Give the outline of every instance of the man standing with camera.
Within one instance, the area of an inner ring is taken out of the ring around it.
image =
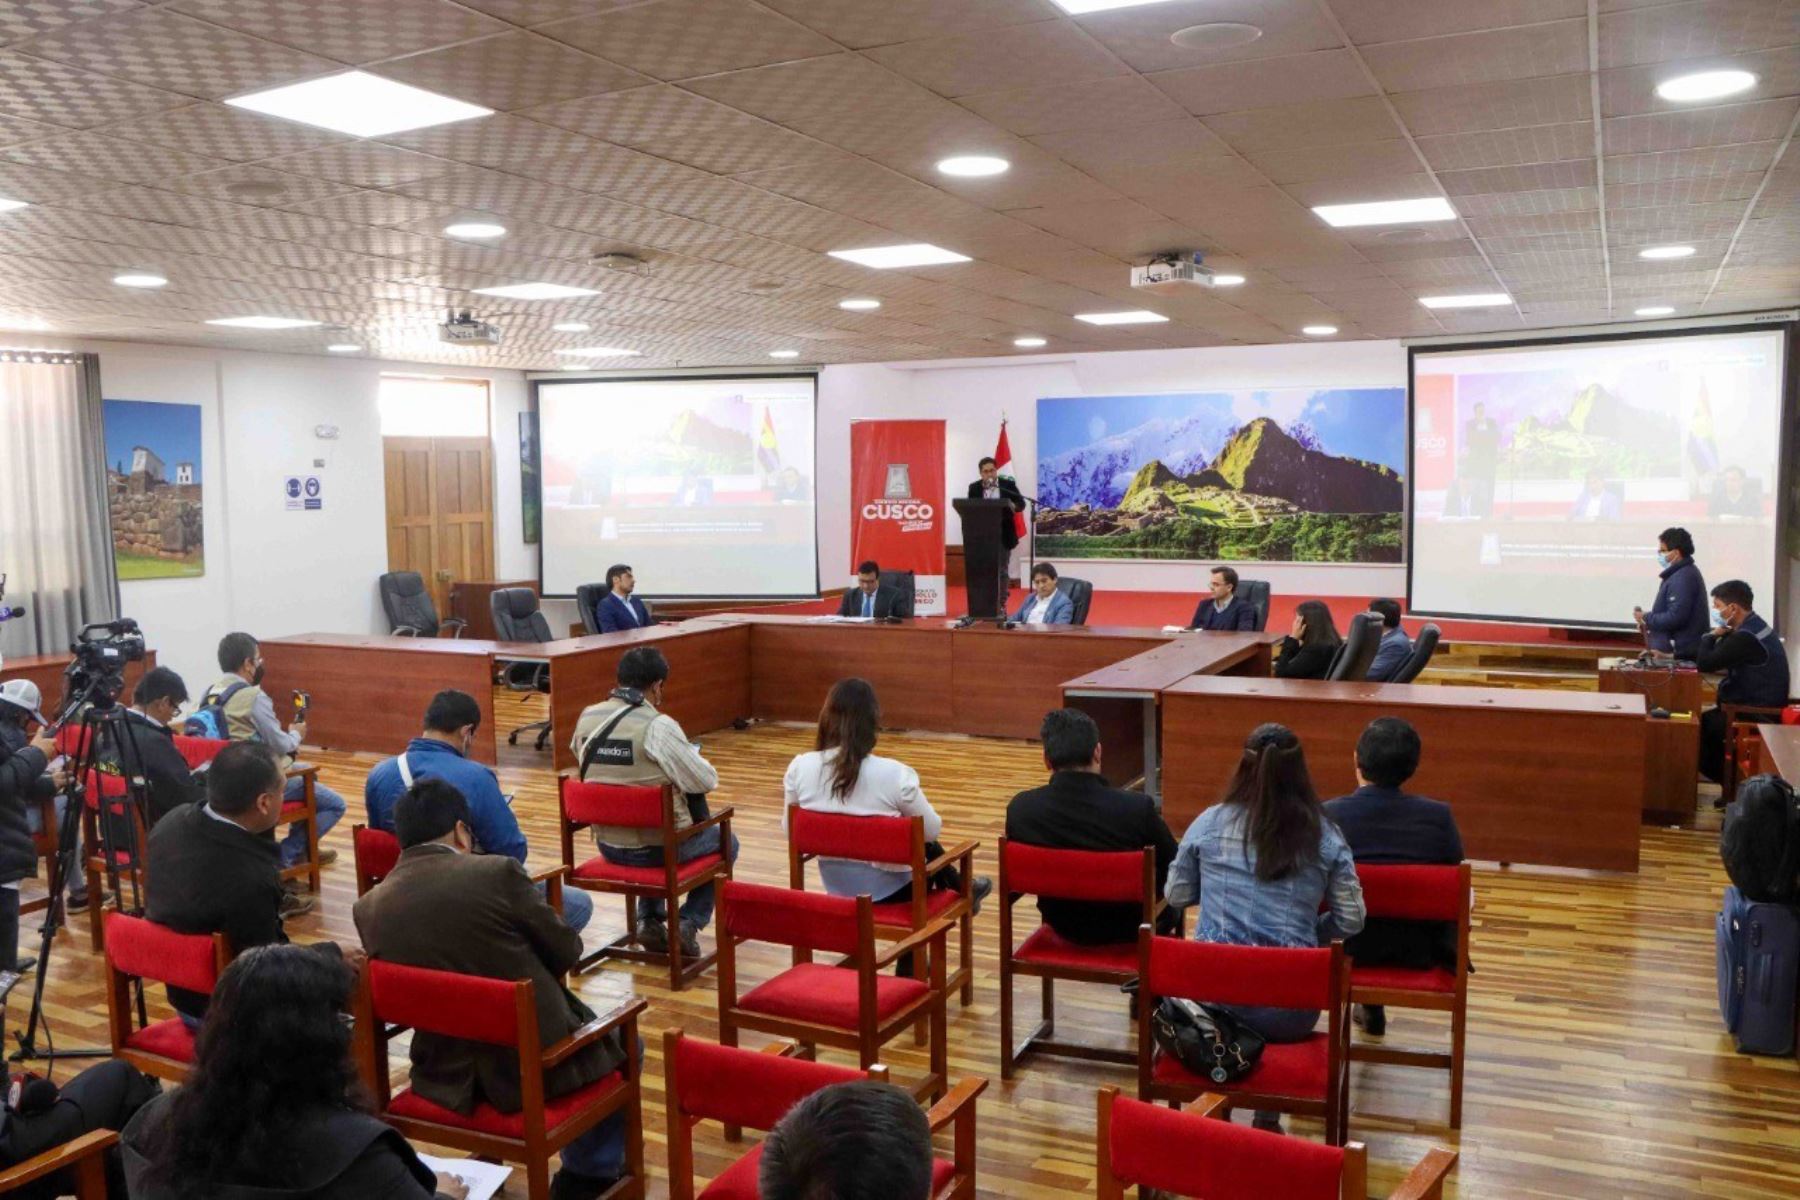
[[[54,797],[67,780],[60,768],[52,772],[48,766],[57,753],[54,741],[42,731],[47,723],[39,710],[40,696],[36,685],[22,678],[0,683],[0,996],[17,976],[35,967],[36,959],[18,959],[20,902],[19,881],[36,874],[37,854],[27,811]],[[40,728],[34,737],[28,730],[34,722]]]

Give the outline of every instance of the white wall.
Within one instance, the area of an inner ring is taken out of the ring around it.
[[[1006,417],[1016,476],[1025,494],[1036,493],[1036,401],[1041,397],[1295,387],[1406,387],[1406,355],[1398,341],[1354,342],[1039,356],[977,361],[829,366],[820,375],[818,421],[820,577],[827,587],[850,578],[849,424],[855,418],[945,418],[948,486],[953,498],[975,477],[978,459],[993,452],[1002,417]],[[1393,565],[1257,565],[1255,576],[1268,579],[1277,591],[1321,595],[1403,594],[1405,568]],[[1083,560],[1073,570],[1105,589],[1199,592],[1205,583],[1200,567],[1183,563],[1108,563]],[[955,515],[950,516],[948,541],[961,541]]]

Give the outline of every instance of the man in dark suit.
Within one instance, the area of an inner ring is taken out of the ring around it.
[[[911,616],[905,595],[900,588],[893,586],[881,586],[879,564],[873,560],[866,560],[858,566],[858,586],[845,589],[838,612],[839,617],[870,617],[876,619]]]
[[[467,802],[452,784],[431,778],[419,780],[394,806],[395,831],[403,851],[392,873],[354,905],[354,920],[368,954],[385,961],[490,978],[533,981],[541,1039],[547,1047],[570,1035],[595,1015],[559,979],[581,958],[582,941],[544,900],[519,862],[505,855],[474,855]],[[484,1102],[503,1113],[518,1113],[522,1105],[517,1051],[416,1031],[411,1045],[412,1087],[424,1099],[465,1115]],[[572,1142],[562,1152],[562,1166],[552,1183],[551,1200],[598,1197],[625,1172],[625,1116],[621,1112]],[[615,1036],[577,1052],[544,1075],[546,1098],[562,1096],[601,1080],[623,1063],[625,1049]]]
[[[616,563],[607,570],[606,579],[610,591],[595,608],[602,634],[649,626],[656,623],[644,603],[634,596],[635,581],[631,566]]]
[[[156,667],[146,672],[137,684],[133,696],[133,707],[127,710],[127,723],[131,731],[137,766],[141,766],[149,789],[147,821],[152,828],[170,812],[204,798],[203,787],[174,743],[171,725],[190,696],[182,678],[171,668]]]
[[[997,462],[992,456],[981,458],[978,465],[980,478],[968,485],[967,499],[1006,499],[1017,512],[1025,512],[1026,502],[1015,481],[999,475]],[[1010,559],[1020,540],[1015,521],[1003,521],[1002,526],[1003,551],[999,572],[999,599],[1002,612],[1006,610],[1006,602],[1010,587]]]
[[[1256,610],[1253,604],[1237,595],[1239,577],[1235,570],[1227,566],[1214,567],[1210,574],[1209,597],[1201,599],[1190,622],[1189,629],[1228,631],[1255,631]]]
[[[1096,723],[1085,713],[1071,708],[1049,711],[1041,726],[1044,761],[1053,774],[1047,786],[1019,793],[1008,806],[1005,831],[1009,841],[1051,849],[1123,851],[1154,847],[1157,897],[1179,847],[1149,795],[1110,787],[1101,774],[1101,747]],[[1140,904],[1092,902],[1040,897],[1037,902],[1041,916],[1060,937],[1083,946],[1115,944],[1133,941],[1143,916]],[[1171,908],[1158,920],[1159,931],[1172,932],[1180,914]]]
[[[1403,719],[1388,717],[1373,720],[1359,737],[1355,750],[1358,791],[1324,804],[1325,814],[1338,825],[1358,864],[1457,864],[1463,860],[1463,845],[1451,808],[1445,803],[1402,792],[1400,787],[1415,773],[1421,757],[1422,743],[1415,729]],[[1348,940],[1345,948],[1358,963],[1367,966],[1456,969],[1456,930],[1445,923],[1369,918],[1362,931]],[[1368,1005],[1356,1014],[1368,1033],[1377,1037],[1385,1032],[1385,1012],[1380,1006]]]

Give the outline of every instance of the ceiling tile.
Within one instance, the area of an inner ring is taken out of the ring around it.
[[[1420,150],[1433,169],[1441,171],[1478,169],[1554,162],[1592,157],[1594,150],[1594,128],[1591,121],[1421,137],[1417,139]]]
[[[1152,168],[1174,162],[1231,155],[1233,149],[1197,120],[1185,115],[1166,121],[1035,135],[1029,141],[1077,168],[1096,174],[1113,171],[1127,173],[1136,168]]]
[[[1390,42],[1534,24],[1572,18],[1585,18],[1588,0],[1486,0],[1482,3],[1418,3],[1414,0],[1329,0],[1331,9],[1355,43],[1364,44]]]
[[[106,134],[230,161],[246,162],[300,151],[333,143],[346,143],[349,139],[344,135],[291,122],[277,120],[219,104],[205,102],[143,118],[107,125]]]
[[[950,35],[959,35],[1053,17],[1061,12],[1047,0],[880,0],[879,4],[860,0],[762,0],[765,5],[848,47],[864,48]]]
[[[247,205],[273,206],[338,194],[353,190],[349,185],[312,175],[290,173],[255,164],[236,164],[165,181],[160,185],[182,192]]]
[[[1756,75],[1758,80],[1752,96],[1766,98],[1800,94],[1800,47],[1687,60],[1679,62],[1614,68],[1600,71],[1601,112],[1607,116],[1695,110],[1696,105],[1671,103],[1655,95],[1656,85],[1670,78],[1699,71],[1723,68],[1747,70]],[[1740,95],[1716,103],[1735,103],[1744,101]]]
[[[539,27],[541,33],[663,81],[681,79],[830,54],[839,46],[749,0],[661,0]]]
[[[1766,141],[1707,148],[1625,155],[1608,155],[1603,162],[1607,187],[1671,179],[1732,175],[1740,173],[1765,171],[1770,165],[1781,142]]]
[[[1069,21],[1051,20],[956,36],[933,38],[867,50],[867,57],[947,97],[1041,88],[1126,74],[1129,69]]]
[[[1605,68],[1691,59],[1800,45],[1800,6],[1786,0],[1703,0],[1601,14],[1599,18],[1600,67]]]
[[[1141,77],[1126,75],[1105,79],[1020,91],[990,93],[963,98],[962,103],[973,112],[1014,133],[1027,136],[1158,123],[1180,118],[1184,111]]]
[[[523,168],[555,159],[602,149],[599,143],[575,133],[509,114],[494,115],[387,136],[382,142],[444,159],[500,169]]]
[[[1453,197],[1479,194],[1587,187],[1595,186],[1598,181],[1598,170],[1595,160],[1589,158],[1555,162],[1439,173],[1438,177],[1446,194]]]
[[[1200,115],[1371,95],[1375,91],[1350,51],[1327,50],[1300,55],[1157,72],[1148,78],[1186,110]]]
[[[90,131],[81,133],[60,133],[55,137],[10,148],[0,152],[0,157],[16,162],[63,171],[92,173],[121,182],[144,183],[179,175],[185,175],[225,165],[223,161]]]
[[[1603,143],[1606,154],[1633,154],[1773,140],[1785,137],[1800,106],[1800,99],[1789,98],[1732,105],[1712,106],[1694,110],[1604,119],[1602,126]]]
[[[838,157],[840,152],[828,145],[671,85],[652,85],[530,109],[529,118],[721,175]]]
[[[382,63],[379,75],[504,112],[525,109],[558,101],[634,87],[649,82],[645,77],[542,36],[524,32],[514,32]]]
[[[1350,143],[1310,148],[1306,150],[1258,153],[1246,156],[1276,184],[1297,183],[1330,178],[1357,177],[1378,177],[1396,172],[1415,172],[1421,165],[1407,141],[1396,139],[1382,142]]]
[[[339,64],[164,9],[146,10],[102,23],[94,22],[70,27],[20,44],[17,50],[98,74],[198,97],[217,99],[328,72]]]
[[[216,25],[225,26],[347,64],[363,64],[506,31],[507,26],[451,0],[191,0],[172,0],[170,7]]]
[[[86,128],[143,116],[192,102],[187,96],[96,74],[67,65],[9,51],[0,54],[0,115],[16,116],[65,127]]]
[[[286,173],[305,175],[339,184],[365,188],[386,188],[446,174],[459,168],[459,164],[454,161],[374,142],[357,140],[339,143],[268,159],[263,165]]]
[[[1584,72],[1588,65],[1586,20],[1569,20],[1501,29],[1363,46],[1361,53],[1383,87],[1392,93]]]
[[[1314,0],[1210,0],[1203,6],[1191,4],[1166,4],[1099,12],[1079,18],[1081,27],[1132,67],[1145,72],[1296,55],[1311,51],[1337,49],[1343,43]],[[1190,48],[1174,45],[1170,36],[1184,28],[1205,22],[1249,23],[1262,31],[1251,43],[1222,49]]]
[[[321,199],[304,201],[281,206],[290,211],[358,224],[377,225],[396,225],[421,219],[432,213],[443,213],[441,208],[427,201],[380,191],[360,190]]]
[[[1376,141],[1402,137],[1403,131],[1379,96],[1368,96],[1214,114],[1203,118],[1204,125],[1232,147],[1244,154],[1295,150],[1315,146],[1330,146],[1347,142]]]
[[[1585,73],[1551,77],[1451,86],[1392,95],[1396,110],[1415,136],[1460,133],[1592,120],[1593,114],[1589,80]]]

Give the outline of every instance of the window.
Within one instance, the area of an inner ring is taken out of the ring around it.
[[[487,437],[489,433],[489,382],[481,379],[383,375],[380,381],[379,400],[382,437]]]

